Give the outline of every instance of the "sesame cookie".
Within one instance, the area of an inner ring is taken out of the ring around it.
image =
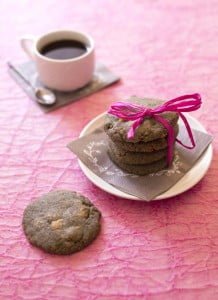
[[[157,161],[163,158],[166,158],[167,154],[167,149],[156,151],[145,153],[147,152],[132,152],[120,149],[113,142],[109,141],[109,147],[108,149],[109,153],[113,155],[119,163],[122,163],[132,165],[138,165],[149,164],[153,162]]]
[[[154,140],[149,142],[144,142],[132,143],[131,141],[127,142],[124,142],[114,141],[113,137],[111,135],[110,139],[115,143],[117,148],[121,150],[132,152],[151,152],[165,149],[168,147],[167,138],[157,139]],[[177,137],[179,130],[179,128],[177,124],[174,128],[175,134]]]
[[[155,162],[149,164],[139,165],[139,164],[134,165],[126,164],[122,162],[119,161],[116,156],[114,156],[112,152],[109,152],[109,155],[112,161],[121,169],[126,172],[137,175],[148,175],[148,174],[157,172],[167,167],[167,162],[166,158],[164,158]]]
[[[119,142],[128,142],[135,143],[142,142],[146,143],[157,139],[161,139],[166,137],[168,133],[161,123],[157,121],[151,117],[146,117],[141,125],[137,129],[134,137],[130,140],[128,139],[127,134],[133,122],[134,121],[125,121],[112,115],[108,114],[107,113],[105,121],[104,129],[106,133],[114,142],[118,141]],[[163,102],[159,100],[149,99],[145,98],[141,99],[134,97],[127,101],[135,103],[140,104],[149,108],[153,108],[160,105]],[[160,114],[160,116],[167,120],[173,127],[177,124],[178,118],[178,114],[174,112],[165,112]]]
[[[40,248],[49,253],[65,255],[74,253],[81,250],[90,244],[97,236],[100,230],[100,217],[101,215],[97,208],[85,197],[75,192],[63,190],[51,192],[41,197],[32,203],[28,205],[23,214],[23,228],[27,238],[31,244]]]

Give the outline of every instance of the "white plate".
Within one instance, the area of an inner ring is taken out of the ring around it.
[[[152,200],[159,200],[175,196],[182,193],[186,191],[192,187],[200,181],[206,173],[211,163],[213,152],[211,143],[202,156],[196,163],[189,172],[188,172],[172,187],[167,191]],[[134,196],[119,190],[113,186],[106,182],[95,174],[88,168],[79,160],[79,164],[82,170],[89,180],[94,184],[103,190],[113,195],[124,198],[128,199],[137,200],[142,200]],[[80,135],[80,137],[90,133],[99,127],[103,125],[105,113],[99,115],[85,126]],[[206,132],[206,131],[202,124],[194,118],[187,114],[186,115],[192,128],[194,128]]]

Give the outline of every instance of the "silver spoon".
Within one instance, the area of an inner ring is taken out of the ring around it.
[[[9,61],[8,64],[9,68],[13,70],[33,91],[36,98],[37,102],[43,105],[47,105],[48,106],[52,105],[56,103],[56,97],[54,93],[50,90],[46,88],[42,87],[33,87],[31,83],[13,66]]]

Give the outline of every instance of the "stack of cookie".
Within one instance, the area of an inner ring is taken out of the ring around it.
[[[112,115],[108,114],[107,115],[104,128],[108,138],[108,152],[112,161],[123,170],[129,173],[140,175],[145,175],[159,171],[167,167],[167,154],[168,148],[167,137],[168,133],[166,129],[158,122],[154,118],[146,117],[144,121],[137,129],[133,139],[128,139],[127,135],[133,121],[124,121]],[[177,135],[179,130],[178,127],[178,114],[173,112],[165,112],[160,115],[167,120],[171,124],[174,129],[175,135]],[[150,108],[160,105],[162,102],[150,99],[139,99],[134,97],[128,100],[135,103],[143,105]]]

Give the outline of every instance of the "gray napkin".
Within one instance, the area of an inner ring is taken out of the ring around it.
[[[94,173],[108,183],[114,186],[118,189],[122,191],[148,201],[153,199],[169,189],[185,175],[193,166],[207,148],[212,140],[212,136],[197,130],[192,130],[196,142],[196,146],[193,150],[189,150],[177,144],[176,148],[174,160],[171,167],[168,169],[144,176],[140,176],[127,173],[118,168],[110,159],[107,153],[107,137],[102,127],[93,132],[68,144],[68,148]],[[179,138],[186,144],[190,144],[185,130],[183,130],[183,126],[180,126],[180,131]]]
[[[116,82],[120,79],[117,75],[113,74],[106,66],[100,63],[97,63],[93,79],[89,84],[82,88],[75,91],[70,92],[66,92],[52,91],[56,94],[57,101],[54,105],[50,106],[44,106],[36,102],[35,97],[33,91],[30,86],[26,84],[24,80],[17,73],[17,72],[21,74],[26,80],[30,82],[33,87],[43,86],[39,80],[35,65],[33,62],[30,61],[19,65],[11,64],[14,68],[9,68],[9,72],[11,75],[27,94],[44,112],[49,112],[75,101],[79,99],[92,94]],[[15,68],[16,72],[12,69]]]

